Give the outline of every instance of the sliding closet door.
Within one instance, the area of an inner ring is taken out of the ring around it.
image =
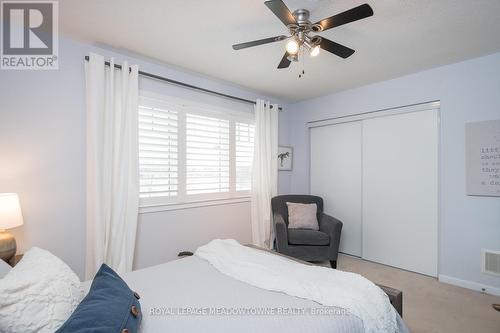
[[[438,116],[436,110],[429,110],[363,120],[363,258],[432,276],[437,276],[438,194]]]
[[[349,122],[339,124],[310,128],[310,164],[310,194],[321,196],[324,200],[325,212],[341,220],[343,224],[340,247],[340,251],[352,255],[361,256],[361,179],[361,122]]]

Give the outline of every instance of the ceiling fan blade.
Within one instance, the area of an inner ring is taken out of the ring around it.
[[[285,53],[278,66],[278,69],[288,68],[290,66],[291,62],[288,58],[288,53],[285,52]]]
[[[283,35],[280,36],[272,37],[253,41],[236,44],[231,47],[235,50],[238,50],[250,47],[252,47],[264,44],[280,41],[286,39],[287,37]]]
[[[368,4],[364,4],[357,7],[351,9],[330,17],[317,22],[316,24],[320,25],[322,27],[322,31],[342,25],[355,21],[369,17],[373,15],[373,10]]]
[[[352,55],[352,54],[356,51],[347,47],[332,41],[325,38],[321,37],[320,47],[325,50],[336,55],[345,59]]]
[[[269,0],[271,1],[266,1],[264,2],[267,7],[287,26],[291,24],[296,24],[296,21],[294,17],[288,8],[282,0]]]

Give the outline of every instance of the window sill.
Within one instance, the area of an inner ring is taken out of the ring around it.
[[[223,205],[233,204],[247,202],[251,202],[251,196],[245,196],[243,197],[232,198],[222,199],[214,199],[194,201],[182,203],[171,203],[148,205],[141,205],[139,208],[139,214],[144,214],[168,211],[181,210],[202,207],[214,206]]]

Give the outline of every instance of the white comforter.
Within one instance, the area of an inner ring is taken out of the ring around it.
[[[365,332],[370,333],[392,333],[397,332],[396,313],[387,296],[380,288],[360,275],[318,266],[309,266],[275,255],[243,246],[234,240],[215,240],[197,249],[195,255],[206,260],[222,273],[241,281],[263,289],[282,292],[289,295],[315,301],[326,306],[332,306],[345,309],[362,320]]]

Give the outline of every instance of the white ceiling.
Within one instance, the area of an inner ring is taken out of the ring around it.
[[[298,65],[293,63],[289,70],[280,70],[276,68],[284,52],[283,41],[238,51],[232,50],[231,44],[285,34],[287,29],[260,0],[84,0],[60,0],[60,24],[62,34],[86,42],[105,44],[137,53],[177,66],[227,81],[286,100],[295,101],[355,87],[450,63],[500,51],[500,0],[284,0],[290,9],[305,8],[311,10],[311,20],[315,21],[338,13],[366,2],[371,5],[375,13],[372,17],[326,31],[321,35],[357,50],[353,56],[345,60],[323,51],[317,58],[305,58],[305,77],[298,79]]]

